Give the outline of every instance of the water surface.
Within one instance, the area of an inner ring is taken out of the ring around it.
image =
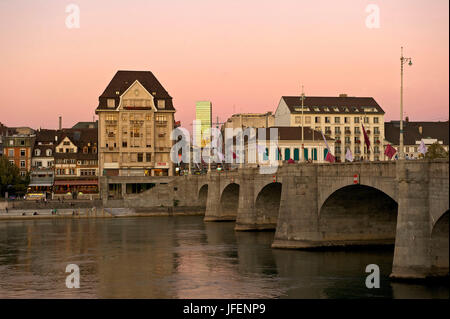
[[[414,285],[390,282],[388,278],[392,265],[393,253],[392,249],[350,251],[316,252],[270,249],[274,232],[234,232],[234,223],[204,223],[201,216],[95,219],[64,219],[1,221],[0,226],[0,298],[367,298],[449,298],[449,289],[445,286]],[[381,271],[381,288],[368,290],[365,285],[365,267],[369,264],[377,264]],[[68,289],[65,283],[67,274],[65,270],[68,264],[77,264],[80,269],[81,285],[79,289]]]

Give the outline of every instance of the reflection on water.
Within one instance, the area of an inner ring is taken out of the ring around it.
[[[391,271],[393,252],[389,250],[314,252],[270,249],[274,234],[270,232],[234,232],[234,223],[203,223],[202,217],[188,217],[121,218],[115,219],[65,219],[8,221],[0,223],[0,297],[55,298],[359,298],[363,297],[406,298],[449,298],[449,288],[444,286],[409,285],[389,282],[388,277]],[[373,263],[379,265],[382,273],[381,289],[366,289],[365,284],[365,266]],[[81,277],[81,289],[69,289],[65,287],[66,265],[73,263],[79,265]]]

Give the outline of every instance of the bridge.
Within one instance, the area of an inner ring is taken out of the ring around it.
[[[291,164],[280,166],[275,174],[260,174],[259,168],[245,168],[234,171],[212,172],[206,175],[176,177],[170,182],[130,198],[130,205],[141,205],[145,202],[156,202],[166,195],[166,205],[175,200],[179,205],[205,208],[205,222],[235,221],[235,231],[275,230],[273,248],[296,249],[320,249],[338,247],[380,245],[394,245],[394,257],[391,278],[419,279],[449,275],[449,160],[416,160],[408,161],[370,162],[323,164]]]

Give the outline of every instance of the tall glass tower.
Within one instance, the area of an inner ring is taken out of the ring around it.
[[[196,119],[195,134],[195,138],[197,145],[201,145],[201,147],[205,147],[210,141],[210,136],[208,136],[208,131],[209,133],[211,128],[212,122],[212,103],[209,101],[197,101],[196,104]]]

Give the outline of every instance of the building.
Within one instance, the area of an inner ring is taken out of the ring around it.
[[[173,128],[175,110],[172,102],[172,98],[151,71],[118,71],[100,96],[96,113],[99,117],[98,126],[99,150],[99,167],[101,176],[146,176],[173,175],[173,165],[170,159],[170,151],[173,143],[170,137]]]
[[[55,130],[40,129],[36,131],[36,135],[32,151],[31,163],[32,165],[30,177],[30,182],[28,186],[26,199],[33,199],[50,198],[53,191],[54,175],[55,175],[54,168],[55,161],[54,156],[55,150],[55,146],[58,142],[59,132]]]
[[[275,122],[275,116],[270,111],[265,113],[245,113],[233,114],[222,126],[222,131],[225,131],[226,128],[242,128],[244,129],[248,127],[259,128],[265,128],[274,126]]]
[[[297,127],[273,127],[271,128],[265,128],[266,145],[265,150],[262,156],[263,161],[268,161],[269,159],[272,161],[279,161],[280,165],[286,164],[290,160],[296,162],[307,161],[317,163],[324,163],[327,156],[328,150],[321,133],[308,127],[303,129],[304,137],[302,142],[302,130]],[[278,133],[277,142],[277,150],[274,154],[270,152],[271,129],[276,129]],[[249,163],[249,151],[257,155],[257,149],[255,145],[248,144],[248,138],[245,144],[245,162]],[[335,152],[335,141],[330,137],[326,135],[325,137],[332,154]],[[256,138],[259,144],[259,134],[260,130],[256,130]]]
[[[205,147],[210,141],[210,137],[208,132],[210,132],[212,125],[212,103],[209,101],[197,101],[196,104],[196,121],[194,129],[194,134],[195,142],[197,146]]]
[[[75,124],[72,128],[75,129],[94,128],[98,128],[98,121],[93,121],[95,122],[79,122]]]
[[[321,131],[331,136],[335,141],[335,152],[336,160],[341,162],[345,161],[345,154],[347,149],[350,149],[355,160],[369,159],[370,160],[379,160],[383,159],[383,151],[382,147],[384,138],[384,111],[372,97],[350,97],[345,94],[342,94],[337,97],[325,97],[305,96],[303,103],[303,116],[302,113],[302,102],[300,96],[282,96],[275,114],[275,126],[289,126],[300,127],[302,124],[302,115],[304,127],[310,127],[317,131]],[[364,137],[362,131],[363,124],[371,144],[371,148],[367,151],[364,141]]]
[[[4,153],[3,154],[4,143],[5,137],[15,134],[16,132],[14,128],[9,128],[0,122],[0,155],[1,157]]]
[[[423,140],[424,144],[428,146],[436,142],[442,145],[446,151],[449,151],[449,121],[441,122],[410,122],[407,117],[403,123],[404,137],[404,149],[405,157],[409,159],[418,159],[421,155],[418,150],[419,146]],[[399,121],[385,122],[385,141],[384,146],[390,144],[398,151],[399,147],[400,125]],[[384,160],[388,160],[387,156],[385,156]]]
[[[55,146],[55,151],[54,155],[55,163],[55,177],[53,187],[54,197],[86,199],[99,198],[98,179],[98,130],[94,128],[92,129],[64,129],[59,132],[58,142]]]
[[[14,135],[5,136],[3,139],[3,153],[13,165],[14,163],[19,169],[21,176],[26,176],[31,170],[32,163],[31,162],[31,157],[32,149],[34,144],[35,134],[33,129],[21,127],[22,128],[14,128]]]

